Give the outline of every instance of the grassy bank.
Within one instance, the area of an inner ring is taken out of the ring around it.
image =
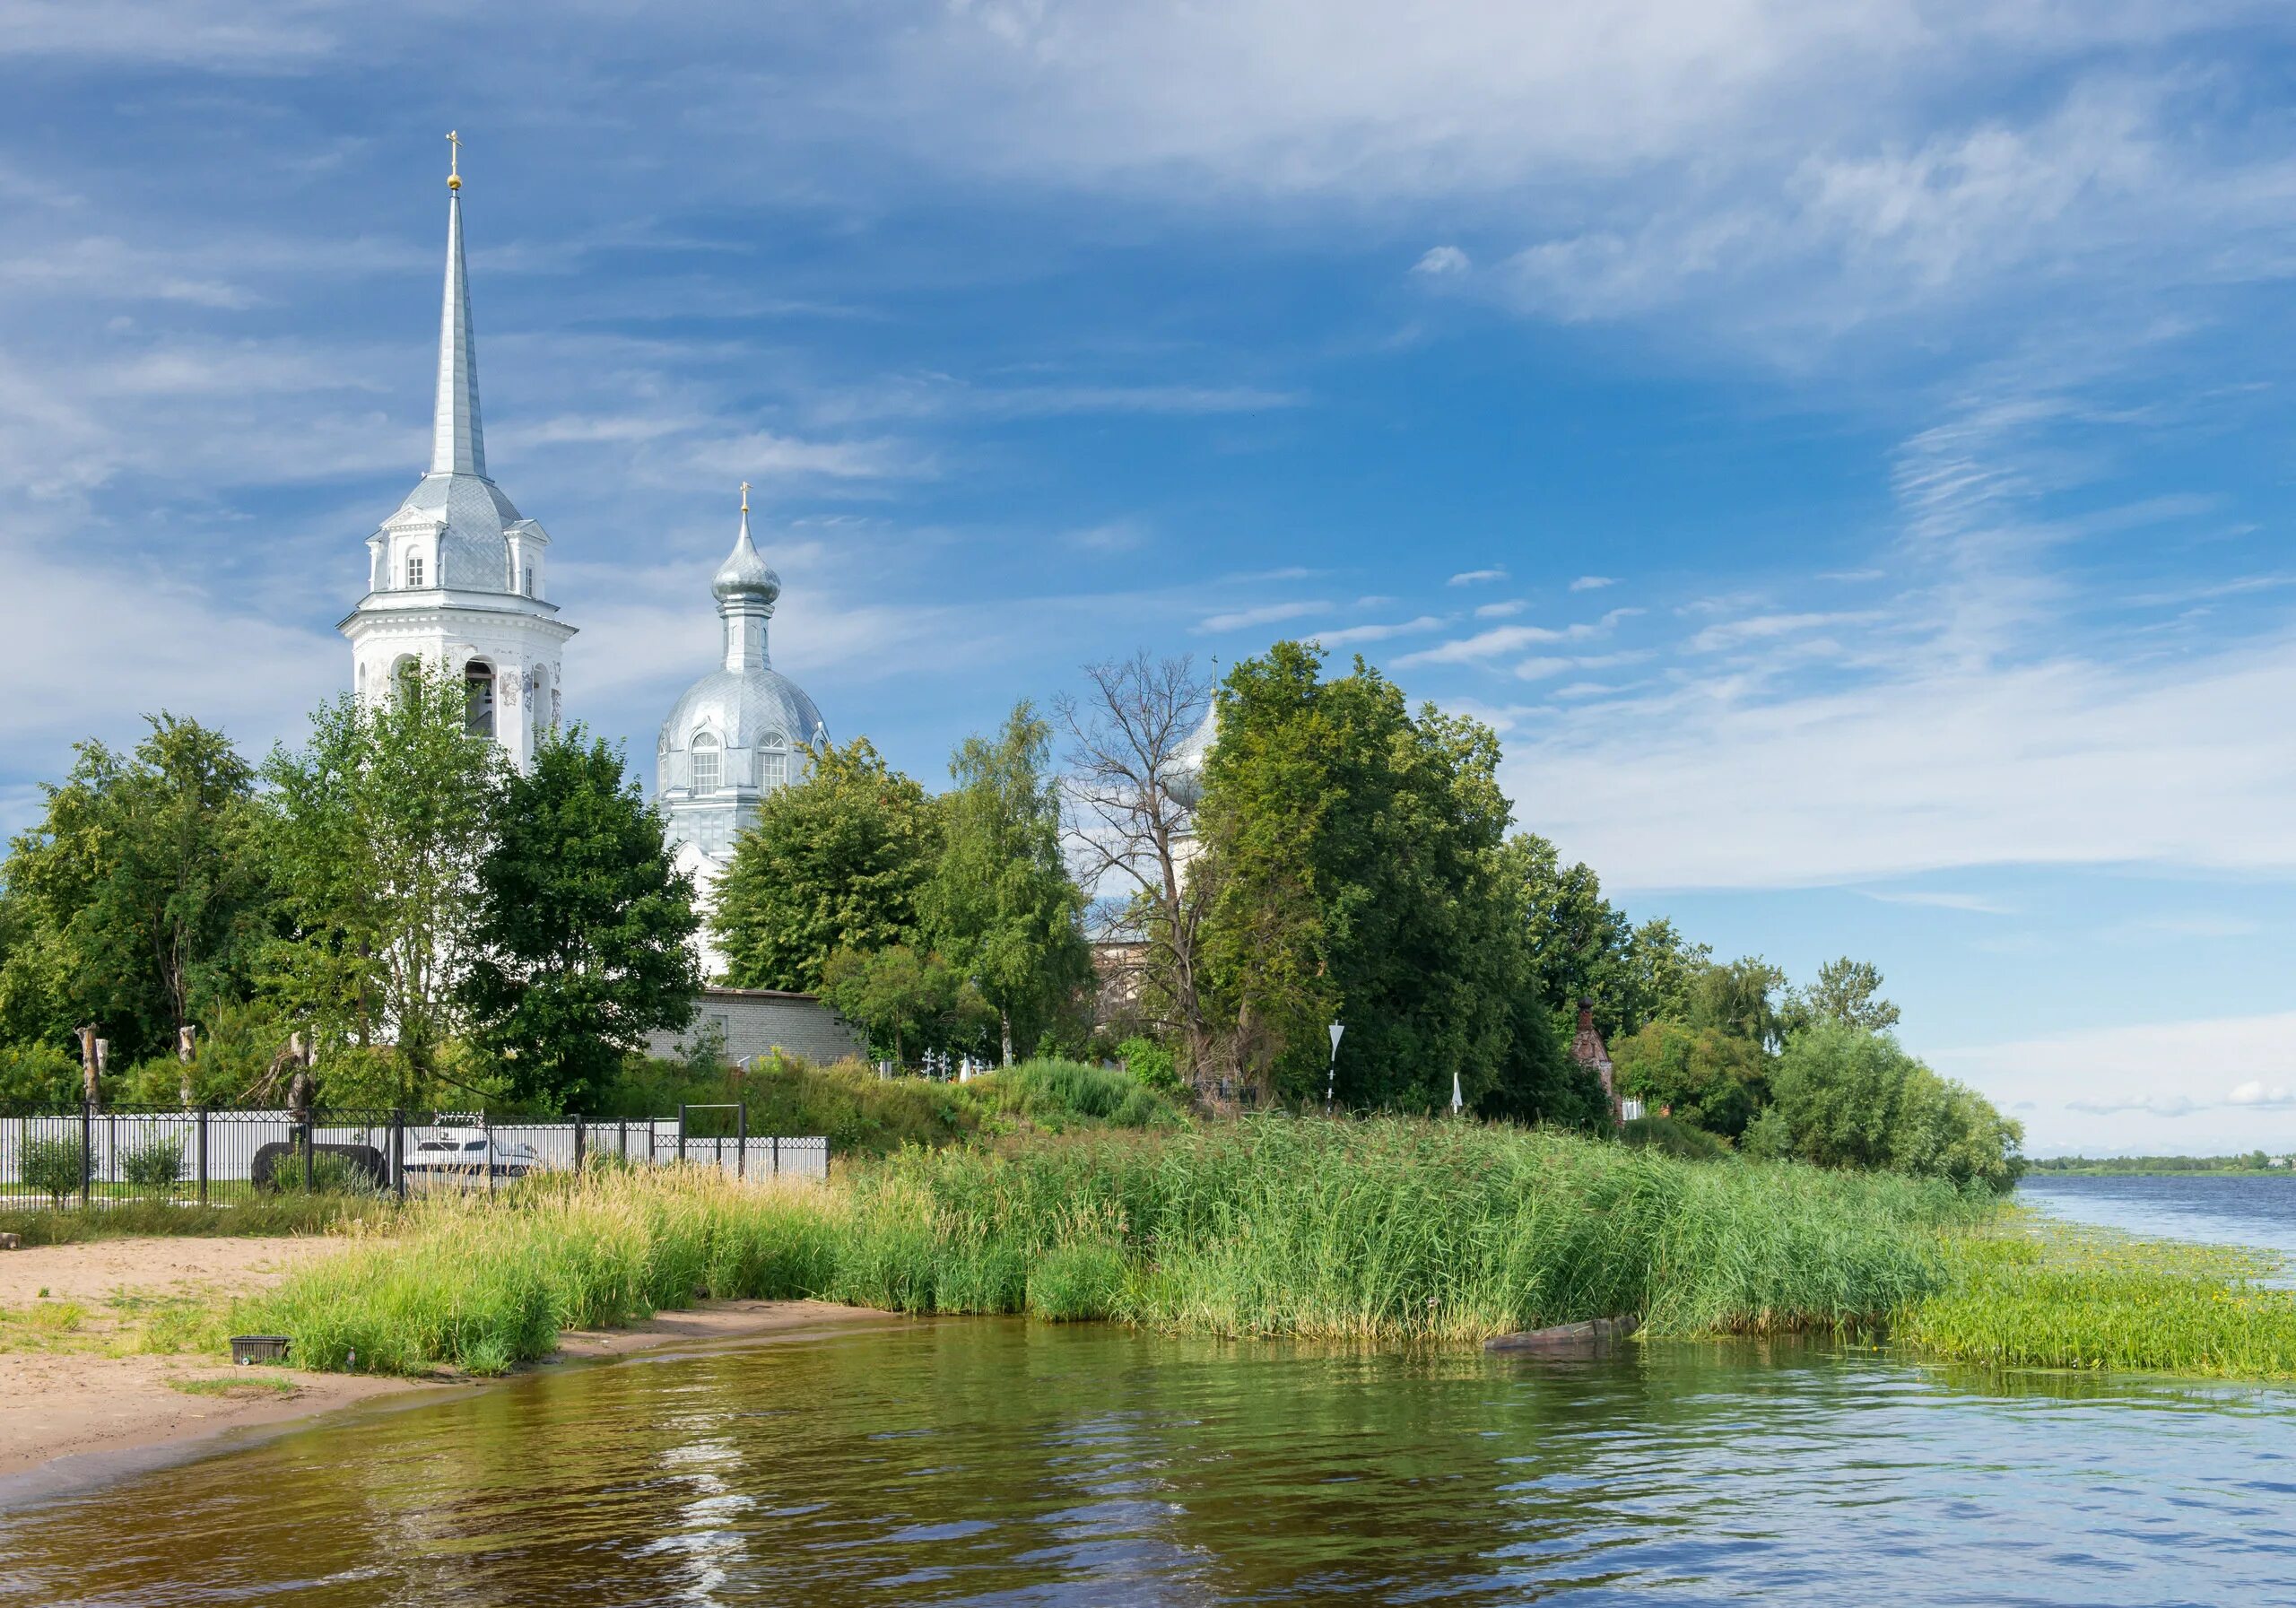
[[[1387,1344],[1462,1343],[1515,1328],[1635,1311],[1653,1334],[1779,1332],[1871,1323],[1944,1287],[1936,1229],[1985,1211],[1941,1184],[1780,1166],[1705,1166],[1563,1135],[1417,1121],[1337,1124],[1266,1118],[1158,1134],[1036,1139],[1004,1151],[906,1152],[831,1189],[756,1190],[706,1175],[621,1175],[513,1191],[497,1201],[428,1202],[411,1207],[397,1236],[359,1242],[238,1310],[235,1326],[290,1334],[304,1366],[417,1373],[443,1363],[490,1373],[549,1352],[561,1328],[613,1326],[705,1297],[818,1297],[919,1314],[1029,1312],[1048,1319],[1115,1319],[1176,1332],[1344,1339]]]
[[[2296,1378],[2296,1295],[2256,1282],[2279,1271],[2270,1260],[2228,1247],[2144,1239],[2059,1224],[2022,1211],[1944,1238],[1947,1280],[1943,1287],[1907,1305],[1890,1326],[1895,1342],[1926,1354],[1992,1365],[2156,1371],[2196,1378]]]
[[[228,1204],[188,1205],[161,1200],[122,1201],[92,1209],[0,1211],[0,1232],[17,1233],[26,1247],[78,1243],[100,1239],[158,1236],[265,1237],[330,1233],[358,1224],[378,1230],[389,1227],[403,1208],[392,1198],[371,1195],[257,1195]]]

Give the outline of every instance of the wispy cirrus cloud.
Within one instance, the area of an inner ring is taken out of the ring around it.
[[[1422,633],[1441,629],[1446,622],[1440,616],[1422,615],[1407,621],[1370,623],[1313,633],[1313,638],[1327,649],[1390,640],[1397,637]]]
[[[1333,606],[1328,600],[1305,600],[1272,604],[1213,614],[1203,618],[1194,629],[1199,634],[1227,632],[1284,621],[1329,611]]]
[[[1508,571],[1502,569],[1487,568],[1455,573],[1450,577],[1448,585],[1454,587],[1467,587],[1502,581],[1508,578]]]

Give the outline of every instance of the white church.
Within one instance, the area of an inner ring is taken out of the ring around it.
[[[354,687],[362,699],[382,698],[408,667],[422,663],[452,665],[465,682],[470,731],[494,740],[521,769],[566,711],[560,655],[575,630],[548,599],[547,535],[488,477],[465,256],[458,163],[449,176],[447,253],[432,446],[429,468],[398,508],[369,538],[366,593],[338,627],[352,646]],[[680,697],[659,732],[655,796],[665,811],[679,867],[692,874],[704,902],[730,860],[737,832],[754,822],[761,800],[796,777],[807,744],[826,743],[829,731],[810,696],[770,666],[767,632],[781,585],[752,541],[745,485],[737,537],[710,584],[723,627],[718,662]],[[721,973],[723,958],[704,948],[705,972]]]

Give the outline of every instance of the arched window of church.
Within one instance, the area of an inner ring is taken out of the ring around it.
[[[418,553],[409,553],[406,560],[406,586],[408,589],[421,589],[424,584],[424,559]]]
[[[718,739],[707,732],[695,734],[691,743],[691,790],[696,794],[717,791],[721,784],[721,756]]]
[[[775,731],[767,734],[761,741],[759,757],[759,784],[761,790],[770,793],[787,785],[788,778],[788,759],[786,735]]]
[[[495,736],[495,682],[492,668],[483,661],[474,659],[465,665],[464,675],[465,685],[465,728],[470,734],[490,738]]]

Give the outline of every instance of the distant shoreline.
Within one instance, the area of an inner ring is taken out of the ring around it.
[[[2282,1167],[2263,1168],[2224,1166],[2126,1165],[2096,1164],[2075,1167],[2031,1168],[2020,1181],[2058,1178],[2135,1177],[2296,1178],[2296,1169]]]

